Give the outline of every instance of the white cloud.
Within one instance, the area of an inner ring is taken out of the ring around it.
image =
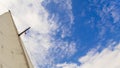
[[[120,67],[119,63],[120,63],[119,59],[120,61],[120,52],[119,54],[120,50],[119,47],[120,45],[120,44],[118,45],[117,46],[113,48],[113,50],[110,49],[112,48],[106,48],[100,53],[96,53],[96,54],[91,56],[89,55],[88,54],[86,55],[90,57],[89,58],[86,63],[85,61],[84,63],[84,58],[83,56],[80,60],[83,64],[79,67],[82,68],[119,68]]]
[[[77,64],[69,64],[65,63],[63,64],[58,64],[57,67],[59,68],[63,67],[61,68],[78,68]]]
[[[120,18],[119,11],[112,11],[111,13],[114,20],[114,24],[115,23],[120,21]]]
[[[48,50],[55,45],[57,44],[53,44],[56,42],[51,41],[51,40],[55,39],[51,36],[54,35],[59,26],[60,25],[55,22],[58,22],[56,18],[55,21],[53,21],[53,18],[48,19],[49,14],[44,8],[41,4],[43,1],[44,0],[0,0],[0,14],[4,14],[3,13],[8,11],[9,9],[12,13],[12,15],[19,32],[23,31],[25,29],[30,26],[31,28],[27,35],[23,35],[21,36],[24,42],[26,49],[30,52],[28,52],[31,57],[34,64],[35,68],[40,68],[38,67],[45,68],[46,68],[46,65],[50,66],[48,68],[53,65],[54,67],[54,61],[52,57],[48,55],[50,55],[50,54]],[[73,53],[75,52],[75,46],[74,48],[74,49],[71,49],[73,45],[76,46],[74,44],[70,44],[70,47],[68,44],[66,48],[63,48],[63,49],[67,50],[66,53],[74,52]],[[70,9],[72,9],[71,5],[71,1],[69,0],[70,1],[66,1],[65,4],[67,6],[60,7],[62,8],[66,7],[67,12],[70,12],[72,14],[71,10],[67,10]],[[70,16],[71,20],[71,22],[73,22],[73,18],[71,14]],[[68,46],[69,48],[68,50],[67,48]],[[63,52],[65,51],[63,50],[62,50]],[[57,18],[59,17],[55,17]],[[67,41],[66,42],[67,44]],[[64,47],[64,44],[63,45]]]
[[[98,51],[95,49],[94,49],[89,52],[88,52],[85,56],[81,57],[78,61],[82,64],[79,66],[74,63],[69,64],[63,63],[65,64],[60,64],[56,65],[59,67],[66,68],[120,68],[120,44],[115,45],[117,46],[111,47],[111,45],[108,47],[104,49],[100,52],[96,52]],[[114,42],[113,43],[114,45]],[[72,66],[74,67],[71,67]]]

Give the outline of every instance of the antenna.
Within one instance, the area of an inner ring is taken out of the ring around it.
[[[19,34],[17,35],[20,36],[31,28],[32,27],[29,27],[23,31]]]

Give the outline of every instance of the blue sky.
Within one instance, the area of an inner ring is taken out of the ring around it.
[[[1,14],[9,9],[10,9],[12,13],[14,20],[19,32],[20,32],[31,25],[31,29],[27,35],[23,35],[22,38],[25,44],[29,54],[31,58],[35,68],[104,68],[120,68],[119,62],[120,56],[120,42],[119,44],[120,38],[120,0],[35,0],[37,1],[31,0],[14,0],[12,1],[6,0],[4,1],[0,1],[0,6],[2,6],[0,12]],[[110,66],[107,65],[109,62]],[[111,62],[111,58],[112,60],[114,62]]]
[[[69,15],[66,11],[66,9],[59,7],[62,3],[66,2],[64,0],[60,0],[61,2],[57,4],[54,1],[50,0],[49,0],[50,2],[44,5],[44,3],[48,0],[45,0],[43,3],[43,5],[45,8],[50,14],[50,19],[52,15],[55,14],[59,16],[59,22],[57,22],[57,24],[61,23],[62,24],[59,29],[61,30],[55,35],[56,40],[57,39],[61,39],[61,40],[70,42],[72,41],[76,43],[76,45],[75,45],[77,50],[72,56],[68,57],[67,56],[61,59],[57,57],[55,61],[58,63],[62,63],[65,62],[70,63],[74,63],[81,64],[78,61],[79,58],[83,56],[93,48],[95,48],[99,47],[98,52],[100,52],[109,45],[108,44],[108,43],[112,43],[114,41],[117,43],[113,45],[113,46],[119,43],[120,33],[119,31],[120,29],[119,23],[120,17],[119,14],[118,17],[116,20],[116,14],[114,17],[114,12],[120,14],[120,4],[118,4],[119,0],[100,0],[96,1],[98,0],[72,0],[72,7],[71,12],[73,13],[74,21],[73,19],[73,24],[70,23],[70,20]],[[62,38],[60,36],[62,32],[61,27],[64,27],[65,29],[69,29],[70,33],[71,34]]]

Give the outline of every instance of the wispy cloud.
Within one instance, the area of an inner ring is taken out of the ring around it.
[[[120,4],[118,4],[119,1],[117,0],[113,1],[105,0],[101,0],[99,1],[95,0],[91,1],[93,0],[89,0],[89,4],[90,6],[87,6],[91,9],[88,11],[92,11],[90,12],[94,11],[95,13],[96,16],[90,17],[89,22],[89,26],[90,24],[91,28],[96,28],[97,31],[98,29],[98,36],[97,38],[99,42],[97,43],[106,43],[111,39],[115,40],[120,37],[118,34],[119,34],[118,30],[119,32],[119,27],[120,21],[119,23],[120,19],[120,12],[119,14],[120,10],[120,9],[118,9],[120,6]],[[93,10],[93,7],[90,7],[93,6],[95,7],[94,9],[96,10]],[[116,34],[116,36],[113,35]],[[94,15],[93,13],[92,15]]]
[[[69,30],[66,31],[65,26],[62,29],[60,26],[62,25],[61,22],[65,21],[64,20],[62,21],[60,20],[59,15],[58,13],[56,17],[56,14],[53,14],[52,17],[49,18],[50,13],[42,6],[43,0],[11,0],[13,1],[7,0],[3,0],[5,1],[0,1],[0,14],[1,14],[9,10],[11,10],[13,18],[17,27],[19,32],[23,31],[25,29],[30,26],[31,27],[30,31],[26,32],[28,33],[27,35],[23,35],[21,36],[25,44],[29,54],[34,64],[35,68],[51,68],[49,67],[55,68],[55,61],[54,59],[55,55],[53,56],[51,58],[51,55],[53,55],[53,51],[52,50],[50,51],[51,48],[56,49],[61,49],[60,54],[58,50],[57,54],[58,52],[58,55],[62,55],[62,53],[64,53],[63,56],[66,55],[68,57],[73,54],[74,54],[76,50],[75,43],[73,42],[68,43],[68,41],[63,41],[62,39],[58,39],[58,40],[53,37],[58,32],[59,28],[60,27],[61,29],[62,33],[62,37],[64,34],[64,38],[66,36],[69,31]],[[66,13],[67,17],[65,17],[66,20],[68,16],[68,18],[67,22],[69,23],[73,23],[73,21],[74,17],[73,17],[71,9],[72,9],[71,4],[71,0],[68,0],[63,3],[64,2],[58,2],[61,1],[54,0],[54,2],[62,4],[61,5],[61,10],[64,10],[62,9],[63,7],[65,11],[66,9]],[[46,1],[46,3],[48,2],[50,1]],[[58,23],[56,22],[60,22],[60,23]],[[68,29],[70,28],[66,28]],[[58,45],[59,44],[61,45]]]
[[[80,62],[83,64],[79,67],[84,68],[103,68],[101,67],[106,68],[116,68],[120,67],[119,62],[120,57],[119,59],[120,54],[119,53],[120,51],[119,46],[120,46],[118,43],[118,45],[114,47],[110,47],[106,48],[100,53],[96,52],[95,54],[89,54],[89,53],[85,56],[81,58],[80,57]],[[88,57],[87,61],[85,58],[85,57]],[[86,61],[86,62],[84,61],[85,59]],[[111,61],[112,58],[112,63]]]
[[[70,36],[71,33],[70,28],[71,30],[71,26],[74,22],[73,23],[74,17],[72,11],[72,4],[71,0],[65,0],[67,1],[63,0],[58,0],[60,1],[56,0],[44,0],[42,4],[43,4],[43,6],[47,9],[45,10],[49,12],[49,18],[51,18],[52,16],[53,20],[55,20],[57,24],[59,24],[57,31],[57,32],[61,33],[61,38],[63,38],[67,36]]]
[[[117,45],[113,47],[113,45],[111,48],[111,45],[108,47],[104,49],[100,52],[97,51],[97,49],[93,49],[84,56],[82,57],[78,60],[81,64],[80,66],[74,63],[66,64],[68,63],[60,64],[56,65],[59,67],[66,68],[119,68],[120,67],[119,63],[120,63],[119,59],[120,61],[120,44],[117,44]],[[114,41],[113,44],[115,43]]]
[[[57,67],[60,68],[79,68],[79,66],[76,66],[78,65],[73,63],[69,64],[66,63],[62,64],[58,64]]]
[[[52,47],[51,48],[49,51],[51,52],[51,57],[54,57],[52,58],[59,61],[65,58],[68,58],[72,56],[72,54],[73,56],[76,51],[76,44],[73,42],[69,42],[71,43],[64,41],[55,41],[55,45]],[[59,56],[59,60],[58,58]]]

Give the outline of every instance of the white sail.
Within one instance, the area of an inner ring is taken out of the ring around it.
[[[10,12],[8,12],[2,15],[0,15],[0,68],[33,68],[29,58],[27,55],[27,52],[26,52],[24,47],[21,42],[20,37],[19,39],[18,33],[13,20]]]

